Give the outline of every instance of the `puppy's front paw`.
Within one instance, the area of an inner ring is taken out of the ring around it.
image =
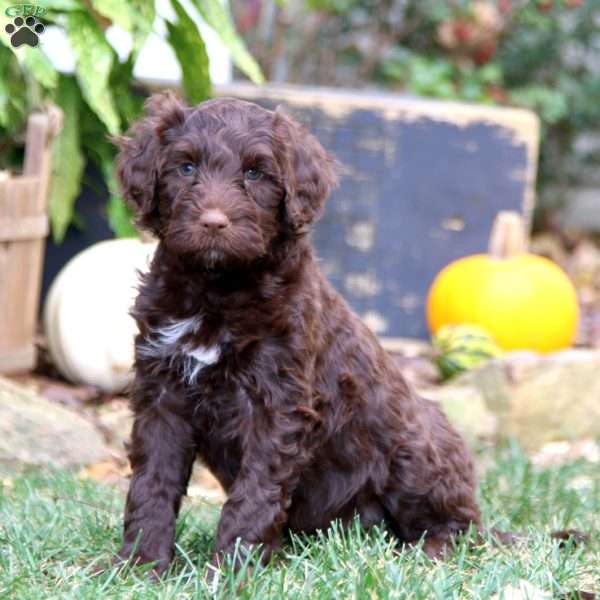
[[[117,553],[112,562],[112,567],[119,567],[127,565],[132,566],[151,564],[152,568],[149,572],[150,577],[155,580],[160,579],[169,566],[172,560],[172,552],[164,552],[158,553],[144,547],[140,547],[136,548],[125,544]]]

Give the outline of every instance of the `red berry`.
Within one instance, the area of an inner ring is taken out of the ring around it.
[[[495,41],[491,41],[478,48],[473,58],[477,65],[482,65],[488,63],[493,57],[496,51],[496,45]]]
[[[501,13],[506,15],[510,15],[512,11],[512,0],[498,0],[498,8]]]
[[[473,35],[473,31],[472,27],[468,22],[457,20],[454,24],[454,32],[457,40],[462,43],[467,43],[472,39]]]

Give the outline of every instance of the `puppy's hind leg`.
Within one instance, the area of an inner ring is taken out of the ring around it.
[[[455,537],[473,527],[478,532],[481,527],[480,513],[475,497],[475,486],[474,469],[470,455],[462,440],[450,427],[440,413],[440,421],[432,425],[439,436],[438,440],[423,439],[399,446],[390,462],[387,481],[380,499],[387,512],[389,523],[401,542],[415,543],[425,536],[423,549],[430,557],[441,558],[447,554]]]
[[[468,515],[469,511],[441,512],[432,506],[431,499],[426,496],[419,498],[413,497],[409,498],[402,489],[399,494],[388,489],[385,495],[381,497],[381,502],[386,510],[386,520],[401,544],[417,544],[423,539],[422,549],[431,559],[444,559],[450,554],[454,542],[457,536],[467,532],[473,527],[479,531],[479,514],[476,508],[470,511],[472,516]]]

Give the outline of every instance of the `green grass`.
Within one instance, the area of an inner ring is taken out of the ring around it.
[[[110,570],[94,576],[97,566],[106,564],[120,543],[123,496],[112,489],[81,480],[66,472],[27,472],[6,481],[0,491],[0,598],[28,599],[55,598],[87,599],[110,598],[233,598],[280,599],[284,598],[347,599],[397,598],[450,599],[486,598],[523,579],[556,597],[575,589],[597,590],[600,586],[600,554],[597,541],[588,547],[560,549],[547,532],[570,526],[588,532],[596,539],[600,528],[600,479],[598,465],[580,462],[544,470],[536,469],[518,449],[509,446],[495,454],[480,484],[480,497],[487,526],[527,533],[529,542],[516,547],[501,547],[491,541],[476,547],[461,541],[448,562],[430,562],[419,550],[411,549],[398,553],[388,532],[380,528],[366,533],[357,524],[345,530],[335,526],[318,536],[293,538],[281,555],[266,568],[253,568],[236,575],[225,569],[216,593],[211,596],[205,577],[218,510],[211,506],[187,503],[179,520],[176,561],[162,582],[153,585],[142,570]]]

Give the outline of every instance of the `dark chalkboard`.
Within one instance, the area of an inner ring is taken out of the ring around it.
[[[317,89],[290,86],[262,87],[235,85],[219,89],[219,95],[231,95],[255,101],[270,108],[280,105],[310,128],[326,148],[336,155],[347,172],[329,202],[325,215],[315,228],[313,237],[323,268],[332,282],[373,329],[384,338],[413,337],[423,338],[428,336],[424,313],[426,293],[435,275],[453,259],[486,250],[491,225],[499,210],[521,211],[528,223],[532,212],[539,126],[536,116],[524,110],[423,100],[391,94]]]

